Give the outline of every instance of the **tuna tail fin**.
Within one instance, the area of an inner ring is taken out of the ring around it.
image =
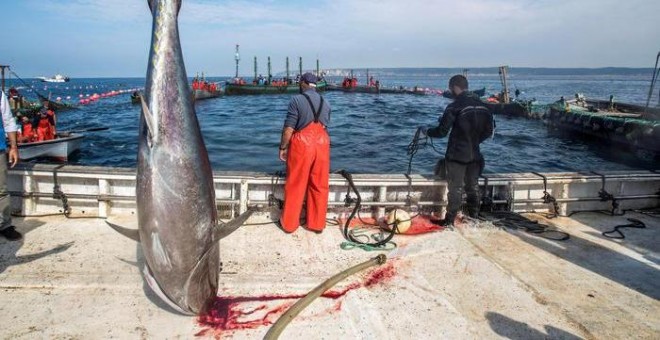
[[[245,212],[236,218],[226,223],[219,222],[221,223],[216,228],[215,240],[219,240],[226,237],[235,231],[246,222],[249,217],[258,209],[254,207],[251,207]]]
[[[119,233],[137,242],[141,242],[140,241],[139,231],[136,229],[131,229],[125,228],[120,226],[106,221],[107,224],[113,229]]]
[[[156,2],[157,4],[158,0],[147,0],[149,8],[152,14],[154,13],[154,9],[156,6]],[[177,16],[180,11],[182,2],[182,0],[175,0],[177,3]]]

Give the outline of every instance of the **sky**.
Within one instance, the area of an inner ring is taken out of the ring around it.
[[[284,70],[287,55],[297,66],[297,58],[302,56],[305,69],[312,69],[318,57],[322,68],[452,67],[489,67],[503,65],[520,67],[652,67],[660,47],[660,1],[650,0],[328,0],[303,1],[249,0],[235,1],[213,0],[183,0],[179,21],[181,40],[188,76],[203,71],[210,76],[232,76],[235,70],[234,52],[236,44],[240,44],[240,74],[252,75],[253,56],[257,56],[261,73],[265,73],[267,56],[271,57],[274,73]],[[0,47],[0,63],[9,65],[23,78],[61,73],[74,77],[144,77],[146,70],[151,34],[151,16],[146,0],[5,0],[0,11],[6,39]]]

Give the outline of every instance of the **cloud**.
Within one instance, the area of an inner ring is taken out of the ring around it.
[[[282,69],[284,56],[302,56],[306,62],[320,56],[323,65],[330,67],[446,67],[510,65],[519,66],[571,67],[622,66],[647,66],[657,50],[660,39],[660,27],[656,17],[660,10],[660,1],[629,0],[624,7],[619,0],[468,0],[456,1],[434,0],[321,0],[314,2],[296,0],[286,1],[250,0],[234,1],[184,0],[180,16],[181,37],[187,64],[193,69],[204,69],[213,74],[232,74],[234,45],[239,42],[243,58],[242,67],[251,69],[252,56],[259,56],[260,65],[265,64],[265,56],[272,55],[274,70]],[[131,46],[143,46],[148,38],[151,19],[145,0],[28,0],[34,9],[69,24],[87,28],[92,32],[100,27],[114,34]],[[108,52],[108,57],[120,58],[119,53]]]

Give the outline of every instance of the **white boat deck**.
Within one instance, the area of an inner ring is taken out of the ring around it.
[[[396,236],[400,255],[374,271],[351,277],[334,289],[339,298],[320,298],[292,322],[282,335],[282,339],[471,339],[494,338],[528,339],[625,338],[660,339],[660,224],[658,218],[629,211],[623,218],[588,213],[550,220],[572,235],[566,242],[550,241],[516,231],[468,227],[415,236]],[[139,268],[143,263],[140,246],[107,227],[103,219],[68,219],[62,216],[16,219],[15,224],[25,236],[22,242],[8,242],[0,237],[0,320],[0,338],[23,339],[81,339],[114,338],[128,339],[213,338],[255,339],[263,337],[269,326],[295,300],[284,297],[304,294],[332,275],[376,255],[362,250],[340,250],[342,235],[337,227],[329,227],[321,235],[301,229],[290,236],[272,225],[244,226],[221,242],[221,253],[224,269],[220,279],[220,295],[230,302],[229,311],[238,317],[223,326],[205,326],[196,318],[175,314],[162,305],[144,284]],[[600,233],[618,224],[626,224],[629,216],[646,222],[647,229],[624,229],[625,240],[603,238]],[[110,220],[128,227],[135,227],[135,216],[125,215]],[[262,215],[249,222],[268,221]]]

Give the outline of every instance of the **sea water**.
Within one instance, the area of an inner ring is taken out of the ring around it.
[[[328,92],[323,95],[332,108],[331,123],[328,129],[331,137],[331,169],[345,169],[355,173],[403,173],[407,171],[409,159],[405,149],[419,126],[435,126],[445,107],[452,101],[438,95],[370,94]],[[286,168],[278,158],[278,149],[283,122],[291,95],[229,96],[196,102],[196,110],[213,168],[219,170],[273,172]],[[550,134],[542,121],[496,116],[497,129],[493,137],[482,144],[482,151],[486,159],[486,173],[521,172],[593,171],[655,169],[660,167],[651,160],[641,160],[631,153],[601,142]],[[80,150],[68,161],[73,164],[124,167],[134,167],[136,163],[139,105],[132,105],[128,94],[104,98],[75,110],[58,113],[58,131],[83,129],[108,126],[109,130],[87,133]],[[650,74],[573,74],[565,71],[554,74],[546,70],[540,74],[511,74],[509,81],[511,92],[518,88],[526,99],[536,98],[539,103],[551,103],[563,96],[570,99],[578,91],[588,98],[608,99],[613,94],[618,101],[645,105],[650,79]],[[21,91],[29,98],[36,91],[51,98],[71,96],[71,102],[78,102],[79,96],[142,87],[146,80],[138,78],[86,78],[60,84],[28,82],[34,89],[25,88]],[[383,70],[371,73],[385,86],[399,86],[444,89],[451,74],[432,71]],[[412,163],[414,173],[431,173],[438,158],[443,156],[429,146],[419,151]],[[499,92],[501,88],[498,74],[469,74],[470,88],[475,89],[486,87],[488,93]],[[439,153],[445,152],[447,138],[432,140]],[[362,84],[367,78],[363,71],[359,75]],[[341,77],[330,77],[330,81],[341,81]],[[227,78],[210,78],[211,82]],[[25,86],[14,79],[14,85]],[[656,93],[652,105],[658,103]]]

